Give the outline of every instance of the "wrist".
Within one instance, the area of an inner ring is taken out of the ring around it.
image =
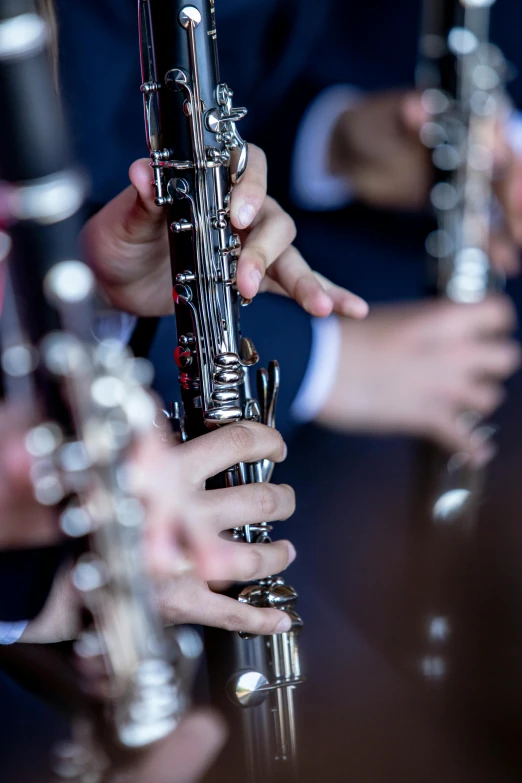
[[[341,177],[349,181],[352,189],[354,185],[355,165],[355,147],[353,126],[356,113],[352,106],[343,112],[339,117],[335,125],[332,133],[329,154],[329,172],[332,176]]]
[[[360,92],[355,88],[344,85],[334,85],[324,90],[308,108],[304,115],[299,128],[294,149],[292,168],[292,192],[295,202],[302,208],[316,211],[341,209],[351,202],[352,194],[349,181],[341,168],[341,177],[332,173],[331,156],[333,131],[341,126],[340,119],[347,110],[360,101]],[[337,143],[343,139],[336,139],[335,145],[336,149],[335,157],[337,169],[337,161],[343,162],[342,148],[337,156]]]

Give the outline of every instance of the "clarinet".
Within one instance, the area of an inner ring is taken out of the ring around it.
[[[57,526],[67,536],[76,559],[71,577],[81,599],[83,629],[75,644],[76,662],[87,675],[81,688],[88,694],[77,706],[72,741],[57,748],[56,771],[60,778],[86,783],[103,781],[114,763],[127,763],[138,751],[173,732],[187,703],[181,667],[174,666],[181,653],[168,644],[145,571],[142,544],[143,507],[129,490],[126,476],[128,453],[136,438],[151,426],[156,410],[146,387],[151,372],[146,363],[134,359],[118,341],[95,341],[93,334],[95,319],[95,280],[89,267],[79,258],[78,246],[84,190],[83,180],[72,166],[66,134],[50,68],[47,27],[30,0],[0,0],[0,222],[7,224],[12,244],[8,264],[19,324],[16,337],[2,346],[2,368],[11,383],[21,380],[29,391],[34,420],[25,441],[34,462],[32,477],[37,501],[56,510]],[[197,653],[188,637],[183,641],[186,657]]]
[[[437,220],[437,229],[427,237],[426,248],[436,267],[436,289],[438,294],[458,303],[481,302],[488,294],[500,288],[500,280],[490,267],[489,246],[493,200],[493,148],[497,119],[503,96],[505,62],[500,50],[489,42],[490,9],[496,0],[478,3],[474,0],[426,0],[424,30],[421,40],[421,60],[418,71],[418,82],[423,91],[423,99],[433,118],[421,130],[422,140],[430,150],[436,181],[429,197]],[[434,519],[446,520],[459,517],[466,520],[467,526],[473,526],[480,502],[484,480],[483,470],[471,468],[464,454],[453,454],[442,470],[442,478],[434,496],[432,512]],[[486,439],[494,434],[494,428],[469,411],[462,415],[462,422]]]
[[[179,369],[182,404],[171,408],[175,427],[186,441],[216,427],[245,420],[275,425],[275,407],[279,384],[279,368],[275,361],[257,373],[257,401],[251,393],[249,371],[260,359],[251,340],[241,336],[239,312],[244,302],[234,283],[241,242],[230,227],[229,208],[231,189],[246,169],[248,149],[235,125],[246,113],[246,108],[233,108],[231,89],[219,80],[214,0],[197,0],[189,4],[180,0],[138,0],[146,136],[150,152],[157,206],[165,209],[169,239],[178,344],[173,355]],[[206,630],[206,650],[212,696],[232,724],[232,738],[245,748],[245,770],[239,769],[237,748],[233,748],[233,767],[240,781],[290,780],[296,769],[296,738],[293,690],[302,681],[297,642],[302,622],[296,610],[297,593],[279,577],[269,577],[234,592],[238,600],[260,607],[276,607],[288,613],[294,622],[290,632],[261,638],[211,629]],[[270,480],[274,464],[266,460],[256,464],[238,464],[209,482],[208,489]],[[270,525],[259,524],[233,530],[235,539],[252,543],[269,542]]]
[[[504,61],[500,52],[488,40],[490,6],[494,3],[468,0],[426,0],[417,79],[424,103],[432,118],[421,128],[421,138],[430,153],[435,175],[429,199],[436,218],[437,228],[427,236],[426,246],[433,273],[430,287],[438,295],[462,304],[478,302],[499,287],[499,280],[492,270],[488,254],[493,194],[493,146],[496,122],[503,95]],[[457,453],[450,456],[431,444],[421,444],[417,465],[419,470],[411,539],[414,544],[409,593],[415,620],[413,664],[425,683],[447,698],[466,680],[459,675],[470,666],[470,617],[473,613],[474,588],[477,580],[474,533],[485,480],[484,470],[471,467],[465,455]],[[463,422],[487,439],[495,434],[492,426],[470,412],[461,414]]]

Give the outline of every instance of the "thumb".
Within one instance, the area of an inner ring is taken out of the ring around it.
[[[144,158],[134,162],[129,169],[129,176],[133,189],[134,201],[125,222],[125,228],[132,237],[133,241],[144,241],[155,238],[157,226],[163,224],[165,217],[164,211],[154,203],[155,193],[149,159]]]

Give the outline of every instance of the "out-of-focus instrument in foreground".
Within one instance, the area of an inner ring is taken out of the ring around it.
[[[89,267],[79,259],[77,245],[84,188],[82,179],[70,165],[67,140],[51,74],[47,27],[30,0],[0,0],[0,211],[13,243],[8,262],[19,322],[19,333],[3,345],[2,366],[12,388],[22,379],[35,419],[27,437],[27,447],[35,461],[32,473],[36,498],[43,504],[55,507],[62,532],[70,538],[76,557],[72,578],[83,602],[83,630],[74,647],[89,696],[78,709],[74,741],[57,749],[56,771],[63,778],[92,783],[102,780],[114,761],[169,734],[174,729],[187,701],[183,683],[173,664],[178,654],[169,649],[144,570],[142,543],[143,508],[130,492],[126,475],[128,450],[154,419],[154,405],[143,384],[150,374],[146,363],[134,360],[120,342],[93,339],[95,282]],[[184,636],[182,642],[189,658],[197,652],[197,642]]]
[[[258,372],[258,401],[250,393],[249,371],[260,359],[250,339],[241,337],[239,311],[243,302],[234,283],[241,242],[231,229],[229,210],[232,183],[240,179],[247,165],[247,147],[235,125],[246,114],[245,108],[232,108],[232,90],[219,81],[213,0],[199,0],[189,3],[178,0],[139,0],[141,49],[145,121],[158,207],[165,207],[169,234],[178,344],[174,354],[180,373],[182,406],[174,405],[171,416],[184,439],[196,438],[210,428],[244,420],[259,421],[273,427],[280,372],[276,363]],[[296,744],[293,690],[301,680],[297,642],[302,623],[295,609],[297,594],[281,577],[272,577],[250,585],[235,594],[239,600],[260,607],[276,607],[288,613],[294,622],[291,632],[267,637],[253,637],[210,629],[206,632],[206,651],[213,696],[232,724],[232,741],[237,779],[255,781],[290,780],[296,763]],[[270,480],[274,464],[267,461],[254,464],[238,464],[211,481],[208,489]],[[262,524],[233,530],[237,540],[255,543],[269,542],[270,526]],[[237,746],[246,750],[246,776]]]

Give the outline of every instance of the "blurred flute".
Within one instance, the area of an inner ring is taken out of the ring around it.
[[[423,91],[423,101],[432,118],[421,129],[422,142],[430,149],[436,180],[429,196],[439,227],[427,237],[427,252],[436,261],[437,292],[457,303],[479,302],[499,287],[499,280],[491,268],[489,250],[493,203],[494,151],[496,130],[502,105],[505,62],[500,50],[489,42],[490,9],[496,0],[426,0],[418,82]],[[463,518],[472,526],[484,481],[483,471],[470,466],[465,454],[456,453],[445,463],[433,502],[433,519]],[[494,429],[472,412],[462,412],[460,425],[474,430],[477,436],[486,439],[494,435]]]
[[[219,80],[213,0],[139,0],[141,53],[146,134],[150,150],[157,205],[165,209],[169,236],[178,345],[174,356],[180,372],[182,406],[174,406],[173,418],[184,439],[196,438],[210,428],[244,420],[259,421],[273,427],[280,372],[275,362],[257,373],[257,401],[250,391],[249,370],[260,360],[251,340],[241,337],[239,311],[243,302],[234,283],[241,242],[230,228],[229,207],[232,183],[239,180],[247,164],[247,146],[238,133],[236,123],[247,113],[245,108],[232,108],[232,91]],[[294,619],[291,632],[265,637],[252,637],[207,628],[206,649],[212,695],[232,725],[233,779],[255,781],[290,780],[295,772],[296,748],[293,690],[301,680],[297,642],[302,623],[295,609],[297,594],[281,577],[271,577],[236,591],[237,600],[261,607],[275,607],[287,612]],[[270,480],[274,464],[267,462],[235,465],[209,483],[209,489]],[[270,526],[263,524],[235,529],[235,539],[253,543],[269,542]],[[245,772],[235,743],[245,749]]]
[[[91,270],[79,258],[77,245],[84,188],[82,180],[71,166],[67,140],[51,74],[47,27],[30,0],[0,0],[0,219],[7,224],[12,244],[8,261],[19,324],[19,335],[3,345],[2,367],[12,384],[21,379],[29,390],[34,423],[25,440],[34,459],[33,480],[37,501],[55,508],[62,533],[69,537],[77,557],[71,578],[83,601],[83,629],[74,649],[88,675],[84,685],[90,696],[79,709],[75,725],[75,742],[59,748],[56,772],[63,778],[92,783],[105,779],[113,764],[173,731],[186,702],[184,687],[167,643],[144,569],[142,546],[143,510],[138,499],[129,492],[125,473],[129,448],[154,419],[154,404],[143,384],[150,373],[145,363],[134,360],[118,341],[96,342],[93,336],[95,283]]]

